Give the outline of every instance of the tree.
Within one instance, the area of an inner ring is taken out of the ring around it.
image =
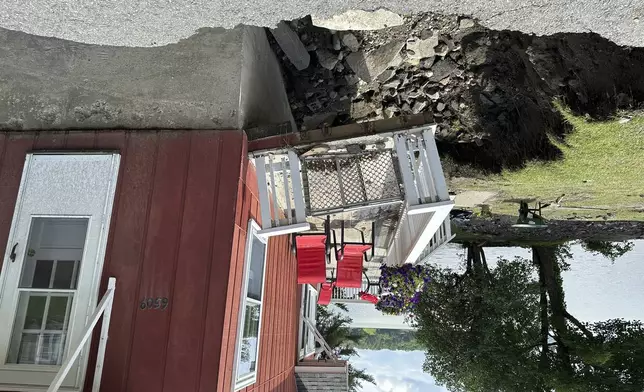
[[[353,320],[346,315],[331,311],[328,307],[322,306],[317,306],[317,316],[316,318],[318,330],[329,346],[341,356],[348,357],[357,356],[356,345],[362,338],[364,334],[361,330],[352,330],[349,326]],[[357,392],[359,387],[361,387],[363,382],[375,383],[374,378],[370,375],[366,373],[364,369],[357,369],[349,364],[349,392]],[[342,310],[346,309],[341,306],[337,307]]]
[[[349,392],[357,392],[358,388],[362,388],[363,382],[367,382],[371,383],[375,385],[375,381],[374,377],[368,374],[363,370],[354,368],[353,366],[349,364],[348,375]]]
[[[601,241],[589,241],[582,241],[581,244],[584,249],[594,254],[600,254],[611,260],[613,262],[617,259],[633,249],[634,245],[632,241],[617,242]]]
[[[459,273],[447,268],[430,267],[432,280],[423,292],[413,319],[418,329],[417,338],[426,348],[426,358],[424,369],[432,374],[438,382],[445,385],[452,391],[482,392],[499,391],[545,391],[544,383],[538,370],[538,363],[535,359],[539,342],[538,304],[539,296],[538,286],[534,281],[530,264],[520,260],[500,260],[495,271],[489,270],[482,247],[476,244],[468,244],[465,272]]]
[[[434,267],[432,282],[423,293],[415,317],[418,327],[418,338],[427,350],[425,368],[452,391],[475,392],[517,392],[521,391],[550,392],[641,392],[644,388],[644,327],[640,321],[610,320],[586,324],[568,312],[565,300],[562,272],[569,268],[568,260],[572,257],[568,246],[533,247],[533,260],[517,259],[511,261],[501,259],[493,271],[485,268],[483,250],[471,245],[468,249],[467,267],[464,273]]]

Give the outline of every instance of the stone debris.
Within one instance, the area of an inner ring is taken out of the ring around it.
[[[347,56],[346,61],[348,65],[359,78],[368,83],[372,81],[386,70],[393,61],[394,65],[398,60],[398,55],[404,44],[403,42],[390,42],[368,53],[358,52],[352,53]]]
[[[271,29],[271,32],[276,41],[296,69],[301,70],[308,68],[310,61],[310,56],[306,48],[298,36],[285,21],[281,21],[275,29]]]
[[[342,14],[334,16],[330,18],[322,18],[312,15],[312,25],[332,30],[340,31],[351,30],[377,30],[404,24],[404,19],[399,15],[390,11],[381,9],[373,11],[349,10]]]
[[[434,114],[435,121],[451,124],[458,115],[468,109],[460,107],[458,95],[461,91],[456,85],[468,86],[477,82],[465,76],[466,68],[460,42],[453,33],[458,32],[459,22],[455,16],[448,21],[451,29],[447,31],[433,20],[427,20],[390,29],[375,31],[345,31],[346,25],[334,25],[334,31],[324,29],[314,25],[306,18],[290,22],[291,29],[297,34],[301,43],[316,58],[306,70],[293,69],[292,62],[279,43],[273,47],[286,70],[286,78],[292,82],[288,89],[290,104],[296,122],[301,129],[313,129],[325,124],[330,126],[430,112]]]
[[[360,44],[358,40],[354,34],[351,33],[347,33],[342,36],[342,42],[349,50],[353,52],[357,52],[360,48]]]
[[[316,49],[316,53],[318,61],[322,67],[328,70],[333,70],[338,62],[338,56],[325,49]]]
[[[433,58],[435,54],[434,48],[439,44],[438,36],[434,34],[434,35],[426,39],[422,39],[419,37],[412,37],[407,40],[406,45],[406,51],[407,57],[410,63],[415,65],[419,64],[421,59],[429,58]]]
[[[475,26],[475,21],[469,18],[461,18],[459,22],[459,25],[460,29],[466,29],[471,28]]]

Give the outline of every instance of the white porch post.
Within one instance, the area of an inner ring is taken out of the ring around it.
[[[274,160],[272,155],[267,156],[259,156],[255,158],[259,195],[259,199],[262,223],[262,229],[257,234],[266,237],[282,235],[310,230],[310,225],[306,221],[306,216],[299,157],[294,151],[288,151],[288,165],[285,157]],[[285,218],[280,215],[281,209],[285,209]],[[291,205],[294,205],[295,213],[291,209]],[[278,195],[278,191],[284,193]]]

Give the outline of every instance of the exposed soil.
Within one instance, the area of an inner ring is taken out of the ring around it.
[[[595,34],[559,34],[543,38],[510,31],[492,31],[458,17],[424,14],[407,18],[406,25],[370,32],[349,32],[359,41],[359,48],[352,50],[344,44],[346,32],[334,32],[311,25],[308,19],[291,22],[292,29],[297,32],[311,55],[311,65],[303,71],[297,71],[273,41],[274,47],[282,62],[293,112],[299,127],[331,126],[421,112],[431,112],[440,128],[437,138],[439,149],[452,164],[445,165],[449,175],[469,175],[462,171],[497,172],[504,168],[516,168],[533,159],[550,160],[559,158],[562,154],[550,141],[548,134],[563,139],[570,128],[553,103],[558,98],[576,114],[599,120],[614,117],[619,110],[640,109],[644,102],[644,49],[621,47]],[[360,82],[346,58],[356,52],[368,57],[378,49],[392,42],[401,42],[401,51],[388,68],[373,80]],[[411,42],[438,37],[438,45],[419,61],[409,59],[418,55],[409,49]],[[323,67],[318,60],[320,50],[326,55],[337,56],[337,61]]]

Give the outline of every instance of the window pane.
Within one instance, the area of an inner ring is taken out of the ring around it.
[[[32,282],[24,285],[23,287],[40,288],[48,288],[51,280],[51,274],[53,267],[53,260],[36,260],[35,263],[35,270],[34,270]]]
[[[264,266],[266,247],[264,243],[255,237],[253,237],[251,247],[250,264],[248,276],[248,287],[247,296],[256,300],[261,301]]]
[[[61,359],[63,348],[63,344],[64,340],[62,334],[48,333],[43,333],[41,336],[41,342],[40,351],[37,359],[39,364],[50,365],[54,365],[59,364]]]
[[[82,259],[88,224],[88,219],[54,218],[33,218],[27,244],[20,282],[20,288],[44,288],[73,289],[76,285],[75,271],[79,268],[78,261]],[[52,272],[55,276],[52,282]]]
[[[63,330],[66,323],[66,316],[69,297],[65,296],[51,296],[50,299],[47,316],[47,319],[45,327],[46,330]]]
[[[76,286],[76,277],[74,276],[76,261],[70,260],[58,260],[57,262],[55,274],[52,288],[59,289],[74,289]]]
[[[38,346],[39,334],[25,333],[22,337],[18,353],[17,354],[17,359],[8,362],[13,363],[28,364],[32,364],[36,363],[36,359]]]
[[[241,351],[239,354],[239,359],[237,369],[237,379],[243,378],[256,371],[258,352],[258,346],[259,326],[261,305],[256,304],[247,303],[245,309],[245,313],[241,346]]]
[[[42,326],[42,322],[44,315],[46,300],[46,296],[32,296],[26,295],[20,295],[18,314],[20,314],[22,309],[19,308],[26,306],[25,316],[23,326],[24,329],[28,330],[33,329],[40,330]]]

